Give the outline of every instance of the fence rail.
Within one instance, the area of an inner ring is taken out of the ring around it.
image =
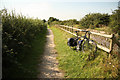
[[[107,34],[103,34],[91,31],[89,31],[88,37],[89,39],[91,34],[92,34],[100,36],[107,38],[111,39],[110,40],[110,44],[109,48],[105,47],[101,45],[97,44],[97,47],[109,53],[111,53],[111,52],[113,48],[113,40],[114,34],[109,35]],[[76,28],[73,28],[73,25],[72,27],[63,25],[58,25],[59,28],[75,36],[77,36],[74,32],[74,30],[81,31],[82,32],[87,30],[78,29]],[[79,35],[79,37],[80,37],[80,36]]]

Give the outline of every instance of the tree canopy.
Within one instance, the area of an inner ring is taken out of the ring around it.
[[[48,24],[49,24],[55,21],[59,21],[59,19],[52,17],[51,16],[48,20]]]
[[[120,6],[118,9],[113,11],[111,16],[110,17],[110,22],[109,26],[111,27],[113,32],[118,33],[120,36]]]
[[[109,15],[107,14],[95,13],[90,14],[85,15],[85,17],[80,20],[80,25],[86,27],[84,28],[89,28],[102,27],[103,25],[107,26],[109,23]]]

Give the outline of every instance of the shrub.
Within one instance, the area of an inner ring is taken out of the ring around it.
[[[19,66],[20,65],[19,61],[23,59],[26,54],[24,51],[31,48],[31,42],[35,39],[39,32],[40,34],[43,29],[46,29],[46,23],[45,25],[44,21],[37,19],[27,18],[24,16],[18,14],[17,16],[13,10],[11,13],[8,13],[6,9],[2,9],[4,10],[0,11],[2,15],[2,24],[3,28],[2,33],[2,56],[3,66],[2,64],[3,68],[3,75],[9,73],[9,69],[11,67],[15,65]],[[8,67],[9,65],[9,68]]]

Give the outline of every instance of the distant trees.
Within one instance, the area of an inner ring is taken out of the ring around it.
[[[84,27],[85,28],[96,28],[97,27],[98,28],[104,26],[112,28],[111,29],[114,33],[118,33],[120,36],[120,7],[117,8],[119,9],[114,10],[112,13],[112,15],[98,13],[94,13],[85,15],[85,17],[80,20],[80,26]]]
[[[80,22],[75,19],[68,19],[70,20],[66,20],[62,21],[63,26],[64,25],[68,25],[73,26],[71,25],[80,24],[78,23]]]
[[[91,14],[84,15],[86,16],[80,20],[80,25],[83,26],[85,27],[83,28],[89,28],[102,27],[103,25],[106,26],[109,24],[109,15],[107,14],[93,13]]]
[[[48,24],[50,25],[51,23],[55,21],[59,21],[59,19],[52,17],[51,16],[48,20]]]
[[[110,27],[113,32],[116,33],[120,34],[120,7],[117,8],[119,9],[114,10],[112,13],[112,15],[97,13],[90,13],[86,15],[79,21],[78,21],[75,19],[71,19],[62,21],[53,17],[50,17],[48,21],[48,24],[57,24],[64,25],[73,26],[77,25],[77,27],[84,28],[89,28],[93,29],[96,28],[100,28],[104,26],[105,27]]]
[[[45,19],[42,20],[45,24],[46,20]]]
[[[120,36],[120,7],[118,7],[118,9],[113,11],[111,16],[110,17],[110,22],[109,26],[111,27],[113,32],[118,33]]]
[[[48,23],[49,25],[54,24],[67,25],[71,26],[76,24],[80,24],[78,23],[80,22],[75,19],[71,19],[62,21],[56,18],[52,17],[51,16],[48,20]]]

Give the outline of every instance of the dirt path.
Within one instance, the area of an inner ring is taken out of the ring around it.
[[[58,62],[56,58],[57,55],[55,49],[54,48],[55,46],[54,41],[54,37],[52,31],[49,29],[48,28],[47,41],[45,47],[45,51],[43,55],[42,56],[41,61],[42,59],[42,63],[39,64],[40,75],[39,73],[38,78],[63,78],[63,74],[58,68]]]

